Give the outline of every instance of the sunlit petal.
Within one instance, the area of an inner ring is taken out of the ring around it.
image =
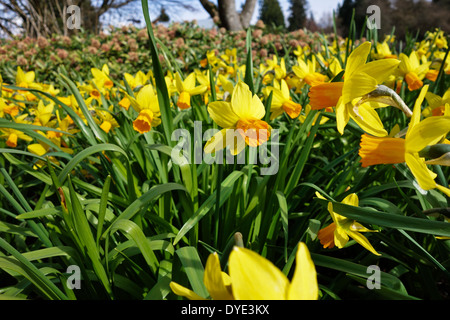
[[[296,264],[294,273],[290,286],[289,284],[288,297],[289,300],[317,300],[319,292],[317,280],[317,276],[315,266],[312,260],[308,249],[305,243],[301,242],[300,241],[296,256]]]
[[[229,274],[231,278],[233,294],[236,300],[284,300],[286,297],[289,281],[287,278],[273,263],[252,251],[244,248],[234,247],[229,258]]]

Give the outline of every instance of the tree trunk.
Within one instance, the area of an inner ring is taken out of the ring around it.
[[[238,31],[247,28],[250,24],[251,19],[253,15],[257,0],[246,0],[243,9],[240,13],[236,10],[236,4],[235,0],[218,0],[218,7],[212,2],[208,0],[200,0],[200,2],[204,8],[209,14],[214,21],[219,20],[219,26],[223,27],[231,31]]]
[[[219,0],[218,3],[219,11],[219,15],[221,22],[226,29],[232,31],[238,31],[244,28],[241,23],[239,15],[236,10],[235,4],[235,0]]]
[[[243,9],[240,15],[240,18],[243,28],[248,28],[252,19],[255,8],[257,1],[258,0],[247,0],[244,5]]]

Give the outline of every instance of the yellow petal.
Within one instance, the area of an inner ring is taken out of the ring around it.
[[[170,282],[169,286],[176,295],[188,298],[190,300],[206,300],[206,299],[201,297],[191,290],[184,287],[180,285],[175,282]]]
[[[289,284],[288,297],[289,300],[317,300],[319,292],[318,286],[317,277],[315,266],[312,260],[308,249],[305,243],[301,242],[300,241],[296,256],[296,265],[293,277],[290,286]]]
[[[339,248],[343,248],[347,243],[349,239],[349,238],[345,229],[339,226],[339,224],[338,223],[334,232],[334,241],[335,245]]]
[[[357,232],[349,230],[347,232],[349,236],[355,240],[355,241],[374,254],[379,256],[380,254],[375,250],[366,237],[358,232]]]
[[[349,107],[344,104],[343,101],[342,97],[341,97],[335,109],[336,116],[337,128],[341,135],[343,134],[345,126],[346,126],[350,118],[348,109]]]
[[[377,230],[371,230],[365,227],[361,224],[355,221],[353,221],[349,228],[350,231],[359,232],[377,232]]]
[[[352,109],[354,108],[349,108],[350,117],[357,123],[360,128],[371,135],[379,137],[384,137],[388,135],[387,131],[385,130],[377,112],[368,104],[364,103],[358,107],[358,114]]]
[[[241,130],[227,129],[226,138],[225,136],[226,141],[226,145],[230,147],[230,153],[235,156],[236,155],[240,153],[244,150],[246,145],[246,140],[244,136],[239,132]]]
[[[400,53],[399,57],[401,61],[399,65],[399,69],[402,73],[406,74],[412,71],[413,71],[409,58],[406,54],[402,53]]]
[[[109,133],[109,132],[112,127],[112,126],[111,122],[107,121],[104,121],[100,126],[101,129],[107,133]]]
[[[371,47],[371,43],[369,42],[365,42],[359,46],[355,49],[353,51],[349,56],[347,60],[347,62],[345,70],[345,77],[347,78],[349,77],[360,68],[364,65],[370,52]]]
[[[406,152],[418,152],[424,148],[428,145],[432,145],[438,143],[450,130],[450,117],[438,116],[434,116],[425,119],[418,124],[413,127],[409,132],[408,137],[405,142]]]
[[[207,142],[204,147],[204,149],[205,153],[209,154],[214,153],[221,150],[226,148],[226,131],[229,129],[223,129],[212,136]]]
[[[437,184],[436,187],[439,190],[445,194],[446,194],[447,197],[450,197],[450,189]]]
[[[233,110],[235,114],[237,114],[239,118],[250,118],[252,113],[251,108],[252,94],[247,84],[243,83],[244,82],[239,82],[234,88],[232,93],[231,104]]]
[[[39,156],[40,156],[44,155],[47,151],[41,144],[37,143],[38,144],[31,144],[27,146],[27,148],[30,152]]]
[[[421,90],[420,94],[416,100],[413,110],[413,113],[410,120],[408,130],[405,137],[407,140],[412,130],[412,128],[420,122],[421,110],[421,105],[425,97],[428,90],[429,85],[425,85]]]
[[[264,105],[258,96],[255,93],[252,98],[251,105],[252,117],[258,119],[262,119],[265,115],[265,109]]]
[[[427,167],[424,161],[419,158],[417,154],[406,153],[405,156],[406,163],[416,179],[418,183],[422,189],[427,190],[434,189],[437,185],[434,179],[437,176],[431,172]]]
[[[141,107],[141,109],[149,109],[154,113],[159,112],[159,104],[157,96],[152,85],[148,85],[144,86],[139,92],[136,97],[137,102],[138,102]]]
[[[201,94],[205,93],[208,89],[209,88],[205,85],[200,85],[198,86],[188,90],[189,94],[192,96]]]
[[[175,75],[175,81],[177,89],[180,93],[184,91],[186,91],[185,87],[184,89],[183,79],[182,81],[181,77],[178,72]]]
[[[358,69],[358,72],[362,72],[367,74],[376,80],[378,84],[380,84],[391,75],[392,75],[395,70],[398,66],[401,60],[393,59],[381,59],[383,60],[378,60],[370,62]]]
[[[230,255],[229,262],[229,274],[231,278],[233,294],[236,300],[285,300],[287,291],[289,285],[289,281],[285,275],[271,262],[252,251],[244,248],[234,247]]]
[[[222,101],[216,101],[208,104],[208,112],[212,120],[218,125],[223,128],[235,128],[236,124],[240,118],[233,110],[230,103]]]
[[[235,87],[232,94],[231,103],[232,108],[235,114],[239,116],[239,118],[244,119],[254,119],[252,118],[261,119],[265,114],[265,109],[263,104],[259,98],[255,95],[253,96],[247,84],[243,82],[239,82]]]
[[[346,76],[342,93],[344,103],[348,103],[352,101],[352,100],[356,98],[361,97],[371,92],[377,88],[377,83],[376,79],[369,76],[368,74],[360,72],[356,72],[349,77]]]
[[[208,258],[205,268],[204,278],[204,282],[205,286],[210,294],[211,298],[215,300],[232,300],[233,296],[226,286],[224,282],[224,278],[221,270],[219,258],[217,253],[212,253]]]
[[[183,82],[183,86],[186,92],[187,91],[192,90],[195,86],[195,73],[192,72],[187,76]]]
[[[358,206],[359,202],[359,200],[357,194],[353,193],[345,197],[341,202],[342,203],[348,205],[354,206]]]
[[[281,85],[280,89],[284,98],[289,100],[290,94],[289,88],[285,80],[283,78],[281,81]]]

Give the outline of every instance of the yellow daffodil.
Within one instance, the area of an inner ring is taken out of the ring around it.
[[[373,59],[379,60],[380,59],[389,59],[393,58],[396,59],[398,58],[397,55],[393,54],[392,53],[387,40],[386,42],[386,40],[381,43],[378,42],[376,45],[376,52],[373,52],[372,55]]]
[[[274,73],[275,79],[280,80],[285,78],[287,74],[284,57],[280,59],[280,63],[278,65],[278,59],[276,55],[274,55],[272,59],[265,60],[268,66],[268,70],[272,70]]]
[[[191,107],[191,96],[199,95],[204,93],[208,90],[206,85],[200,85],[196,86],[196,76],[194,71],[187,76],[185,80],[182,80],[178,72],[175,74],[176,86],[179,93],[179,97],[177,102],[177,106],[181,109],[187,109]]]
[[[134,120],[133,125],[134,130],[142,134],[143,133],[150,131],[152,127],[159,125],[161,122],[160,115],[160,111],[158,99],[154,89],[152,85],[148,84],[141,88],[137,94],[135,98],[127,94],[127,96],[134,110],[139,113],[136,119]]]
[[[42,89],[41,85],[35,82],[35,72],[33,71],[24,72],[21,67],[18,67],[17,70],[16,78],[16,82],[17,86],[24,88],[27,88]]]
[[[426,101],[427,100],[428,105],[422,112],[423,117],[436,116],[444,115],[445,111],[445,105],[450,103],[450,89],[448,89],[443,95],[442,97],[433,93],[429,92],[428,91],[425,97]]]
[[[206,54],[206,58],[200,61],[200,65],[203,67],[206,67],[209,63],[211,66],[213,71],[215,72],[220,68],[226,67],[226,64],[220,59],[216,56],[216,54],[215,50],[208,50]]]
[[[176,94],[178,90],[177,89],[175,77],[174,77],[172,72],[168,71],[165,77],[165,81],[168,91],[170,97],[171,97]]]
[[[93,82],[100,90],[103,88],[110,89],[112,88],[114,84],[111,80],[109,76],[110,70],[109,72],[109,68],[107,64],[104,64],[101,70],[97,68],[91,68],[91,72],[93,76],[94,77]]]
[[[35,125],[46,126],[49,121],[53,115],[54,105],[53,101],[47,105],[45,105],[43,100],[39,100],[38,106],[37,107],[34,111],[35,119],[34,123]]]
[[[37,143],[31,144],[27,146],[28,151],[41,157],[50,152],[55,151],[47,144],[41,141]],[[64,152],[69,154],[73,154],[72,148],[62,147],[62,140],[58,137],[52,134],[44,133],[39,131],[38,133],[48,138]],[[44,161],[39,160],[33,168],[41,167],[45,165]],[[50,156],[49,159],[52,162],[59,165],[59,161],[53,156]]]
[[[58,126],[55,128],[61,131],[66,132],[70,134],[74,134],[80,131],[81,130],[74,128],[76,127],[70,127],[73,125],[73,121],[69,115],[67,115],[62,119],[61,119],[59,110],[56,111],[56,115]],[[50,131],[47,132],[47,137],[50,139],[61,138],[63,134],[62,132]]]
[[[325,249],[326,248],[332,248],[336,245],[340,250],[346,245],[350,237],[369,251],[376,255],[380,255],[373,247],[365,236],[359,233],[362,232],[376,232],[376,230],[370,230],[354,220],[345,217],[334,212],[332,202],[328,202],[328,209],[333,221],[330,225],[318,231],[318,238]],[[357,195],[353,193],[344,198],[341,203],[357,207],[359,203]],[[322,199],[326,199],[322,196],[316,192],[317,196]]]
[[[311,106],[308,104],[307,104],[304,109],[304,114],[301,114],[298,118],[301,123],[304,123],[307,117],[311,111]],[[330,120],[326,117],[321,117],[320,122],[320,124],[323,124]],[[317,112],[312,122],[313,127],[319,115]],[[332,112],[332,110],[328,110],[326,111]]]
[[[217,98],[219,98],[223,100],[226,100],[225,97],[227,94],[231,94],[233,92],[234,86],[233,84],[225,75],[219,74],[217,83],[220,87],[221,90],[216,92],[217,96]]]
[[[225,273],[221,270],[218,256],[216,252],[209,256],[205,269],[204,278],[204,283],[212,299],[217,300],[317,300],[319,293],[316,270],[308,249],[305,243],[300,242],[296,254],[296,264],[293,276],[291,281],[271,262],[251,250],[240,247],[234,247],[229,257],[228,267],[229,269],[229,275]],[[206,298],[201,297],[192,291],[174,282],[170,282],[170,287],[175,294],[185,297],[191,300],[201,300]]]
[[[400,53],[399,58],[401,61],[398,67],[398,70],[401,76],[403,76],[408,85],[408,90],[413,91],[422,88],[423,84],[423,80],[426,74],[429,69],[430,62],[422,63],[419,57],[415,51],[412,51],[408,57],[405,53]],[[423,55],[422,59],[423,58],[427,59]]]
[[[443,63],[443,70],[445,74],[449,75],[450,73],[450,55],[447,55],[447,58],[444,60],[446,53],[446,52],[439,51],[435,51],[434,54],[434,58],[430,68],[432,67],[435,69],[439,70]]]
[[[300,79],[300,87],[304,85],[305,83],[311,86],[317,85],[325,82],[326,76],[316,71],[316,60],[314,56],[306,62],[302,59],[297,59],[298,65],[292,67],[292,70],[296,76]]]
[[[436,144],[443,139],[450,130],[450,116],[432,116],[420,121],[421,110],[421,106],[428,89],[428,84],[422,88],[422,89],[415,103],[413,114],[411,118],[405,138],[375,137],[366,134],[362,135],[359,154],[361,158],[362,167],[379,164],[392,164],[405,162],[413,174],[422,189],[428,190],[437,188],[450,197],[450,190],[437,184],[434,180],[437,175],[428,169],[424,159],[419,156],[419,152],[427,146]]]
[[[9,147],[13,148],[17,147],[18,141],[20,139],[29,142],[33,140],[31,137],[18,130],[10,128],[1,128],[0,131],[0,137],[6,139],[6,145]]]
[[[229,65],[233,65],[237,64],[237,49],[235,48],[231,49],[225,49],[225,54],[221,55],[220,57]]]
[[[16,77],[16,85],[23,88],[28,88],[41,90],[43,86],[35,82],[35,72],[33,71],[24,72],[21,68],[22,67],[18,67]],[[29,101],[33,101],[37,99],[37,97],[32,93],[28,91],[19,91],[19,93],[23,94],[26,98]]]
[[[226,148],[226,146],[230,146],[230,152],[235,155],[241,152],[248,145],[254,147],[258,146],[266,142],[270,136],[270,127],[265,121],[261,120],[265,114],[265,109],[263,104],[257,95],[253,95],[248,86],[243,82],[238,82],[238,84],[234,87],[230,102],[222,101],[211,102],[208,106],[208,111],[213,121],[224,129],[214,135],[206,144],[204,148],[206,153],[211,153]],[[234,142],[237,138],[237,143]]]
[[[337,76],[338,74],[344,70],[338,58],[337,58],[333,56],[333,57],[329,59],[328,65],[328,69],[330,73],[333,78]]]
[[[55,88],[53,84],[44,84],[43,87],[43,91],[48,93],[53,96],[55,96],[59,94],[60,92],[60,90]]]
[[[7,105],[5,101],[1,96],[0,99],[0,118],[4,118],[5,113],[7,113],[6,110],[8,110],[7,107]]]
[[[299,45],[298,44],[295,50],[293,50],[293,54],[298,58],[296,59],[304,59],[304,57],[309,55],[311,50],[309,46],[307,45],[303,47]]]
[[[427,31],[425,41],[431,41],[429,42],[435,41],[431,44],[434,45],[440,49],[445,49],[449,46],[447,46],[447,41],[445,33],[441,30],[436,29],[436,31],[434,32]]]
[[[197,82],[201,85],[206,86],[207,89],[202,95],[205,105],[207,105],[209,101],[209,96],[211,93],[211,89],[210,78],[209,69],[204,72],[198,69],[195,69],[194,71],[196,75]],[[217,85],[215,87],[216,95],[219,90],[219,88]],[[223,75],[219,75],[222,76],[223,78]]]
[[[317,300],[319,292],[315,267],[306,244],[299,242],[298,249],[296,255],[296,267],[291,281],[271,262],[252,251],[244,248],[234,247],[229,259],[229,271],[233,295],[236,300]]]
[[[117,121],[112,114],[114,106],[112,104],[108,109],[108,110],[97,109],[96,112],[99,119],[98,119],[100,123],[100,128],[107,133],[112,129],[119,127],[119,125]]]
[[[297,118],[300,114],[302,107],[300,104],[293,101],[286,81],[283,79],[279,82],[274,80],[274,87],[266,87],[266,91],[265,95],[268,96],[271,91],[273,92],[272,98],[271,109],[270,108],[271,114],[270,119],[273,120],[284,112],[286,112],[292,119]]]
[[[128,73],[124,73],[124,77],[131,89],[134,89],[138,87],[143,86],[148,83],[150,79],[150,75],[143,72],[139,70],[134,76]]]
[[[365,42],[358,47],[349,55],[345,70],[343,82],[334,82],[321,84],[311,87],[309,92],[310,102],[312,109],[321,109],[336,106],[336,119],[338,131],[343,134],[344,128],[351,117],[360,127],[364,127],[370,133],[379,136],[383,136],[387,134],[382,126],[380,126],[381,122],[376,114],[372,113],[373,118],[377,119],[375,122],[369,121],[358,115],[359,111],[354,109],[354,103],[361,97],[373,91],[397,68],[399,61],[395,59],[388,59],[378,60],[366,63],[366,59],[370,52],[371,46],[371,42]]]
[[[227,274],[221,270],[219,258],[218,254],[216,252],[209,255],[205,268],[203,281],[205,286],[208,291],[211,298],[215,300],[235,300],[231,291],[231,280],[228,274]],[[205,300],[205,298],[201,297],[191,290],[184,287],[180,285],[175,282],[171,282],[170,286],[173,292],[177,295],[185,297],[191,300]]]

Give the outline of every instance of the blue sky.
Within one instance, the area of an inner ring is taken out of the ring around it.
[[[194,11],[185,10],[180,6],[175,5],[165,7],[170,18],[170,22],[181,22],[186,20],[190,21],[196,19],[199,23],[200,26],[210,26],[212,23],[208,14],[201,5],[199,0],[182,0],[189,4],[196,10]],[[313,13],[316,23],[320,23],[321,18],[326,14],[331,17],[332,13],[343,0],[307,0],[310,12]],[[135,2],[133,6],[128,9],[123,16],[110,15],[104,18],[103,22],[107,25],[112,24],[117,26],[126,25],[130,23],[129,17],[135,18],[141,22],[141,24],[144,23],[140,2]],[[290,4],[289,0],[278,0],[283,11],[286,22],[290,14]],[[152,6],[151,0],[149,3],[151,18],[154,19],[159,15],[159,7]],[[252,24],[256,23],[259,17],[259,13],[260,9],[258,0],[251,23]],[[239,9],[246,0],[236,0],[236,7]],[[213,0],[216,4],[218,0]]]
[[[337,10],[336,9],[339,3],[342,3],[342,0],[308,0],[309,8],[313,14],[316,22],[320,20],[324,14],[328,13],[332,14],[333,10]],[[203,9],[198,1],[190,1],[194,7],[199,9],[195,12],[190,12],[181,10],[177,15],[171,14],[171,19],[174,21],[192,20],[193,19],[201,20],[206,19],[209,17],[207,12]],[[284,13],[285,18],[289,17],[290,12],[289,10],[290,6],[290,2],[287,0],[279,0],[280,5]],[[257,21],[259,14],[259,6],[257,3],[255,10],[253,18],[253,23]],[[246,0],[237,0],[237,7],[239,8]]]

